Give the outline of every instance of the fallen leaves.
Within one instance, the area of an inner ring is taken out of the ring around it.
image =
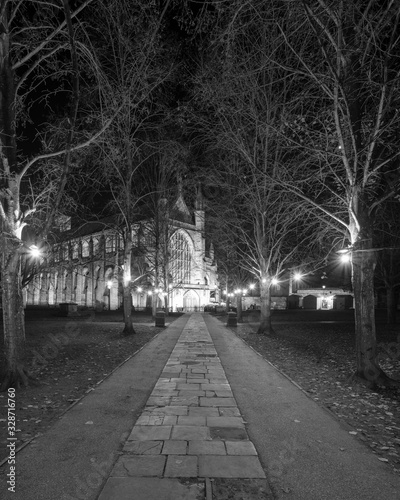
[[[361,385],[348,383],[349,376],[354,370],[354,339],[353,326],[344,324],[321,325],[317,323],[298,324],[277,324],[275,328],[277,335],[273,337],[250,334],[249,325],[238,325],[236,332],[254,349],[285,373],[305,390],[316,403],[330,409],[338,419],[350,424],[355,430],[349,432],[367,445],[380,461],[390,464],[396,472],[400,473],[400,391],[392,389],[381,389],[373,391]],[[395,360],[381,360],[381,365],[392,378],[400,378],[400,362]],[[390,342],[390,332],[384,332],[384,340]]]
[[[38,383],[18,391],[16,413],[18,428],[22,431],[18,437],[19,443],[28,441],[40,432],[45,432],[60,414],[67,409],[108,375],[122,362],[148,342],[160,330],[150,325],[141,325],[136,328],[137,334],[133,336],[120,338],[121,324],[116,323],[115,326],[104,326],[100,323],[81,323],[80,328],[80,335],[71,340],[69,344],[59,348],[57,356],[52,359],[48,359],[46,364],[37,375]],[[66,326],[62,322],[27,322],[27,341],[29,348],[41,352],[41,348],[48,340],[47,335],[56,333]],[[6,442],[5,426],[0,427],[0,443],[4,456],[0,455],[0,459],[5,458]]]

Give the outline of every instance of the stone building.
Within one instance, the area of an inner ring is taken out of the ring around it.
[[[154,220],[142,218],[131,226],[133,244],[130,286],[133,306],[137,309],[151,308],[155,300],[156,307],[167,307],[172,311],[180,310],[187,311],[202,310],[205,305],[219,301],[219,288],[217,271],[212,243],[208,242],[205,235],[205,213],[200,189],[197,195],[194,210],[190,211],[179,188],[178,196],[171,210],[164,218],[166,222],[166,245],[160,249],[156,244]],[[56,306],[62,303],[74,303],[82,307],[114,310],[122,307],[123,293],[122,281],[124,273],[123,266],[124,232],[113,217],[99,221],[88,223],[76,230],[71,226],[71,222],[67,217],[61,221],[58,241],[54,243],[46,266],[25,289],[25,304],[30,305],[41,305]]]

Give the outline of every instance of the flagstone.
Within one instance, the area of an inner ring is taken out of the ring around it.
[[[166,442],[165,440],[161,453],[167,455],[185,455],[187,450],[187,441],[183,440],[167,440]]]
[[[153,456],[155,455],[123,455],[117,461],[111,473],[111,476],[116,477],[133,476],[137,477],[154,476],[162,476],[166,461],[166,457],[161,455]]]
[[[205,426],[187,426],[177,425],[173,427],[172,432],[171,439],[180,440],[202,440],[209,439],[209,428]]]
[[[265,475],[257,456],[221,456],[205,455],[203,456],[199,456],[199,477],[223,477],[227,478],[231,477],[236,478],[265,478]]]
[[[165,440],[169,439],[173,426],[151,425],[143,425],[137,426],[135,425],[132,430],[128,438],[129,441],[157,440]]]
[[[164,476],[167,477],[198,477],[198,456],[178,455],[169,455],[167,459]]]

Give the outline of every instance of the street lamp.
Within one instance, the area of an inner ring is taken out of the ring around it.
[[[39,248],[35,245],[31,245],[29,248],[29,252],[31,256],[36,258],[40,257],[41,253]]]
[[[108,310],[110,310],[111,309],[110,304],[111,293],[112,281],[110,280],[107,281],[108,295],[108,307],[109,305]]]

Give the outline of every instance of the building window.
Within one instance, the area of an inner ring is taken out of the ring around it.
[[[73,243],[72,246],[72,258],[74,259],[78,259],[78,243]]]
[[[93,250],[93,254],[94,256],[98,254],[99,252],[99,239],[97,238],[93,238],[92,240]]]
[[[54,247],[53,254],[54,262],[59,262],[60,260],[60,246],[58,245]]]
[[[68,249],[69,251],[68,243],[63,243],[61,247],[61,260],[68,260]]]
[[[113,235],[110,235],[106,236],[106,252],[109,253],[114,252],[115,250],[115,238]]]
[[[88,257],[89,255],[89,242],[85,240],[82,243],[82,257]]]
[[[172,280],[176,283],[190,283],[191,279],[191,256],[189,246],[186,238],[179,232],[173,235],[171,239],[171,262]]]

